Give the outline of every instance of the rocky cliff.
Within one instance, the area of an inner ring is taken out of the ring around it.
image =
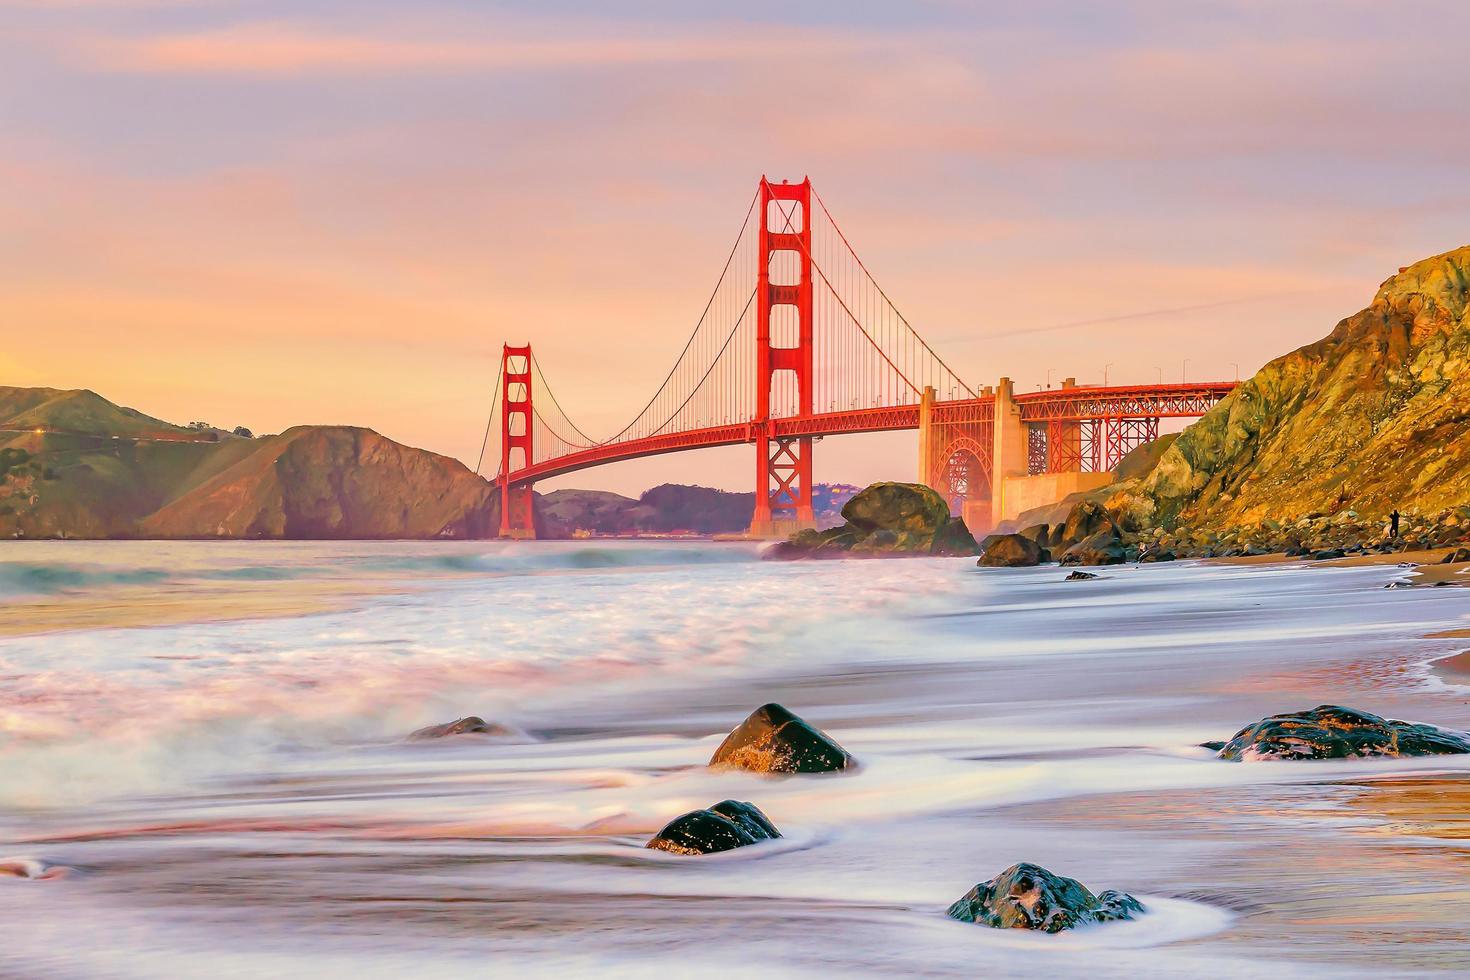
[[[366,428],[301,426],[255,441],[254,451],[141,520],[138,531],[146,537],[347,538],[479,538],[498,531],[499,499],[493,486],[456,460],[399,444]]]
[[[1414,515],[1440,515],[1470,500],[1470,252],[1470,245],[1408,266],[1382,284],[1370,306],[1342,321],[1326,338],[1274,360],[1168,445],[1148,474],[1118,486],[1106,501],[1127,527],[1210,529],[1264,527],[1339,514],[1369,523],[1396,509]]]

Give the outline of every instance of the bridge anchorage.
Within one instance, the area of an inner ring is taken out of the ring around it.
[[[640,412],[618,432],[604,439],[591,438],[566,416],[529,345],[503,348],[497,396],[481,456],[482,465],[493,437],[498,439],[502,537],[534,538],[533,483],[616,461],[717,446],[754,445],[756,500],[750,533],[770,538],[813,525],[813,442],[826,436],[917,429],[919,440],[917,478],[943,494],[976,534],[1027,509],[1111,482],[1110,472],[1130,450],[1157,437],[1161,418],[1199,417],[1234,388],[1235,382],[1098,387],[1064,381],[1059,388],[1017,394],[1008,378],[977,390],[964,382],[909,324],[858,257],[808,178],[795,184],[762,178],[708,301],[668,375]]]

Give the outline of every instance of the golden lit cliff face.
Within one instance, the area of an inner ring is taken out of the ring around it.
[[[1470,502],[1470,275],[1470,245],[1413,264],[1385,282],[1368,308],[1340,322],[1328,337],[1274,360],[1177,439],[1147,478],[1115,496],[1112,503],[1140,523],[1222,526],[1351,509],[1370,516],[1397,509],[1429,513]]]

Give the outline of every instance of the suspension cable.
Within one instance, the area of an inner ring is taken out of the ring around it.
[[[504,375],[504,359],[502,359],[492,399],[492,405],[487,418],[487,423],[477,464],[474,472],[479,476],[482,467],[484,458],[488,445],[488,441],[493,424],[496,410],[499,405],[499,397]]]
[[[812,256],[810,251],[805,244],[798,239],[798,243],[809,260],[843,310],[858,328],[862,334],[879,354],[883,359],[914,393],[922,397],[922,393],[893,362],[882,348],[869,334],[841,296],[837,293],[825,272]],[[778,201],[778,209],[784,211]],[[793,204],[792,213],[795,213],[795,204]]]
[[[907,329],[916,337],[925,350],[973,398],[977,397],[975,392],[928,344],[920,334],[916,331],[889,297],[852,247],[814,186],[812,192],[827,218],[847,249],[879,294],[899,318]]]
[[[633,429],[660,397],[672,379],[699,335],[699,331],[711,309],[742,241],[759,197],[759,186],[749,205],[739,233],[725,262],[717,282],[693,331],[665,378],[648,402],[621,431],[600,442],[588,437],[567,418],[568,423],[593,445],[587,448],[614,443]],[[673,419],[670,415],[653,431],[659,431]]]

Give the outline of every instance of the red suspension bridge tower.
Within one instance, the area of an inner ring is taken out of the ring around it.
[[[501,453],[499,481],[501,493],[501,514],[500,537],[535,538],[532,488],[528,482],[512,483],[510,475],[514,469],[526,469],[533,459],[533,425],[531,346],[515,347],[504,345],[502,356]],[[513,457],[513,451],[520,451],[519,459]]]
[[[798,184],[773,184],[763,176],[760,183],[758,202],[760,223],[758,251],[756,363],[756,416],[753,422],[756,446],[756,498],[751,533],[762,538],[773,534],[779,523],[790,531],[815,525],[812,498],[812,437],[772,435],[771,396],[775,375],[782,371],[794,374],[798,414],[809,417],[813,411],[813,302],[811,244],[811,184],[809,178]],[[773,313],[779,333],[773,340]]]

